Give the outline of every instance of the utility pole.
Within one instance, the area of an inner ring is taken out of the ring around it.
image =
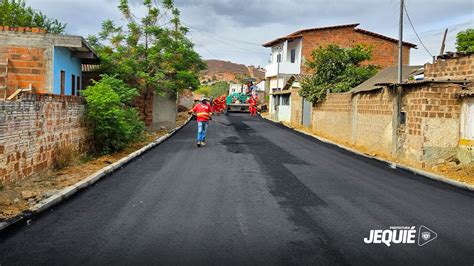
[[[448,31],[448,28],[446,28],[444,33],[442,41],[440,50],[439,55],[443,55],[444,54],[445,46],[446,39]]]
[[[404,0],[400,0],[400,9],[399,28],[399,35],[398,46],[399,50],[398,59],[398,82],[399,84],[402,83],[402,64],[403,64],[402,60],[403,40],[403,14],[404,4]]]

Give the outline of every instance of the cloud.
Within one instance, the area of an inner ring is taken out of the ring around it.
[[[362,23],[358,27],[396,38],[398,34],[399,0],[233,0],[174,0],[181,13],[181,19],[190,29],[190,38],[195,42],[197,51],[205,58],[217,58],[246,64],[265,65],[268,61],[269,50],[257,45],[267,41],[290,33],[300,29],[350,23]],[[448,2],[444,0],[406,0],[406,6],[417,31],[431,53],[438,54],[443,31],[446,27],[450,29],[447,40],[447,50],[455,50],[455,35],[458,31],[474,26],[474,3],[470,0],[452,0]],[[120,15],[117,9],[118,0],[85,0],[79,1],[65,0],[27,0],[27,4],[45,12],[47,15],[68,23],[67,33],[85,35],[98,33],[102,20],[109,18],[120,22]],[[430,57],[420,44],[405,18],[404,40],[416,43],[420,48],[411,52],[411,64],[419,64],[430,61]],[[132,0],[132,6],[140,14],[144,13],[140,0]]]

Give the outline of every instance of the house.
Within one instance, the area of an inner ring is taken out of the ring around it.
[[[366,63],[378,65],[382,68],[390,66],[396,65],[398,61],[398,40],[380,34],[357,28],[359,24],[351,24],[313,28],[300,30],[285,36],[278,38],[263,44],[264,47],[271,48],[271,53],[270,64],[266,66],[266,72],[265,77],[269,86],[269,90],[270,94],[281,90],[286,84],[292,75],[307,74],[310,72],[304,66],[305,61],[311,58],[311,53],[314,49],[331,44],[335,44],[344,47],[351,47],[357,44],[371,46],[373,50],[372,59]],[[274,94],[270,99],[270,112],[277,120],[286,121],[280,117],[289,118],[289,106],[291,102],[289,92],[279,94],[279,103]],[[403,64],[409,65],[410,48],[416,48],[415,44],[403,42]]]
[[[100,63],[97,55],[84,38],[78,36],[54,34],[49,34],[43,29],[37,28],[0,26],[0,90],[0,98],[4,98],[16,91],[18,89],[31,89],[37,93],[44,93],[66,95],[79,95],[79,91],[83,88],[83,80],[82,65],[87,64],[92,65]]]

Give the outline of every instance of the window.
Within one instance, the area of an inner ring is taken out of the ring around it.
[[[75,75],[72,75],[71,78],[71,95],[76,95],[76,79]]]
[[[281,56],[280,52],[277,56],[277,63],[280,63],[281,61]]]
[[[282,95],[281,98],[281,105],[285,106],[289,106],[290,104],[290,95],[288,94],[284,94],[286,95]]]
[[[295,49],[291,49],[290,54],[290,61],[291,63],[295,63],[296,61],[296,51]]]
[[[77,91],[77,95],[79,96],[81,95],[80,92],[82,89],[81,83],[81,79],[80,76],[77,76],[77,87],[76,85]]]
[[[61,69],[60,76],[60,95],[64,95],[65,93],[65,71],[62,71]]]

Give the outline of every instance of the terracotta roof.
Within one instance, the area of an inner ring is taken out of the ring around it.
[[[340,28],[345,28],[347,27],[354,28],[355,31],[380,38],[390,41],[394,42],[398,42],[398,40],[393,38],[388,37],[380,34],[365,30],[357,28],[355,28],[361,24],[357,23],[354,23],[352,24],[347,24],[331,26],[312,28],[305,29],[294,32],[286,36],[281,37],[268,42],[263,44],[263,47],[270,47],[274,45],[283,41],[296,39],[301,38],[303,33],[312,31],[325,30]],[[403,44],[411,47],[416,48],[416,45],[408,42],[403,42]]]

